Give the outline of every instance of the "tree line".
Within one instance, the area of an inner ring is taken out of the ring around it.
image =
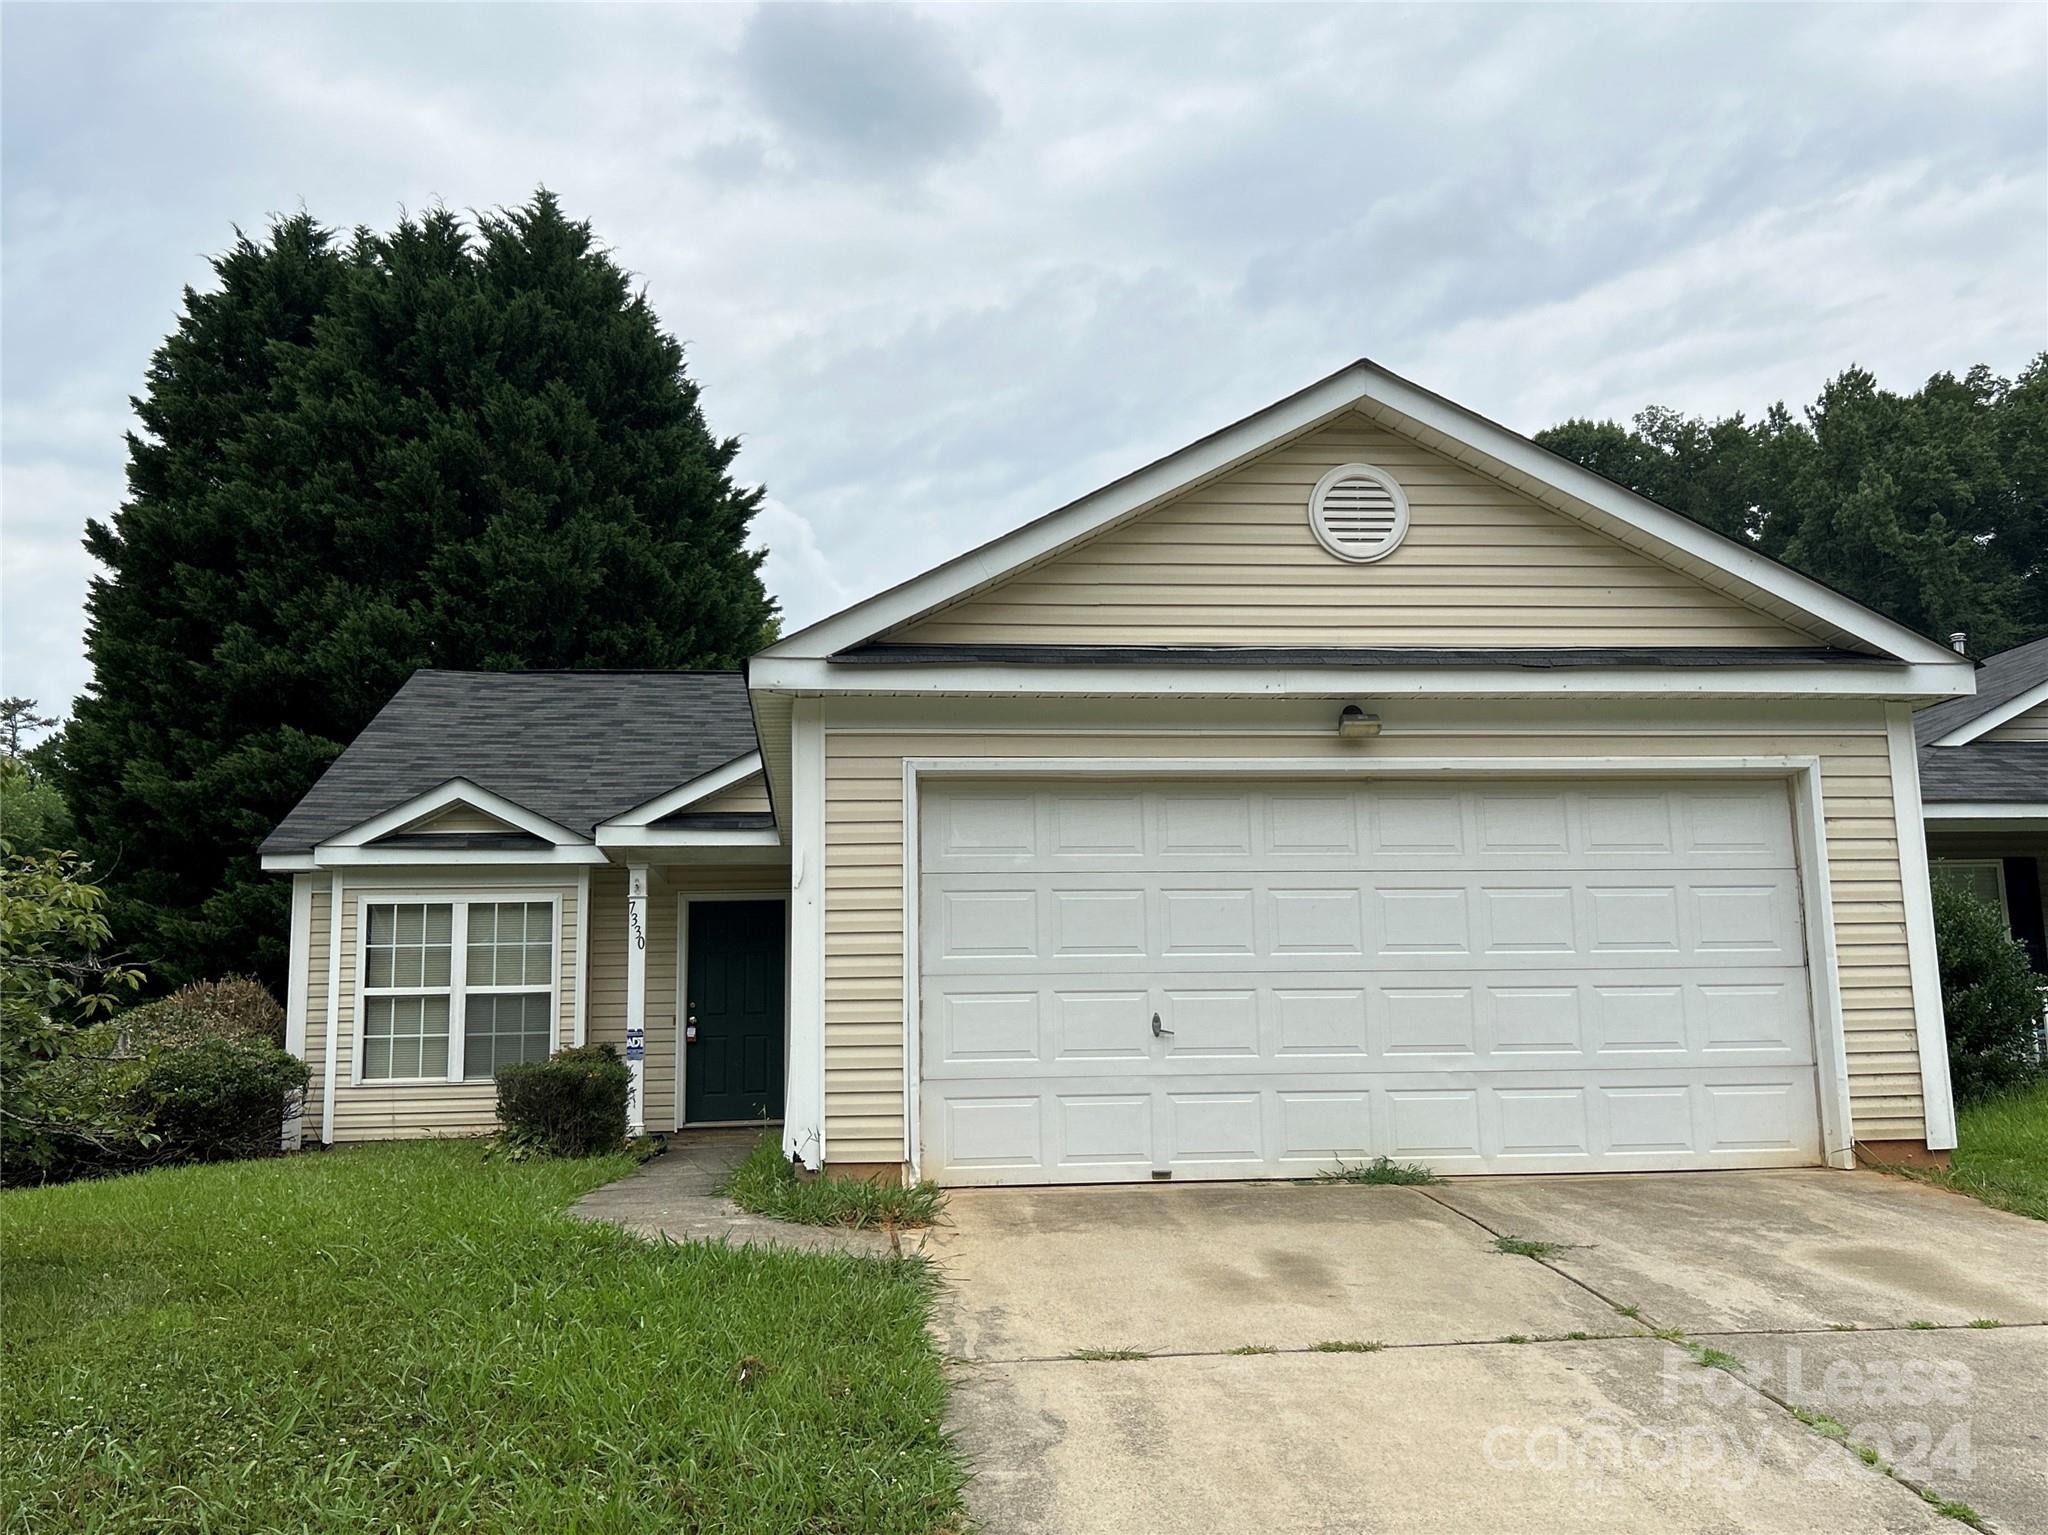
[[[86,647],[93,678],[61,733],[30,749],[22,732],[50,723],[17,698],[0,733],[0,817],[18,848],[77,846],[108,890],[107,924],[159,987],[238,972],[281,983],[286,955],[287,882],[258,870],[256,846],[414,668],[733,667],[773,636],[778,618],[746,539],[762,493],[732,479],[737,440],[711,433],[679,345],[615,258],[545,190],[519,209],[465,219],[442,209],[343,237],[303,214],[276,221],[262,240],[238,235],[151,361],[128,442],[128,497],[85,537],[105,572],[90,585]],[[1710,420],[1651,406],[1631,422],[1572,420],[1538,434],[1540,444],[1931,635],[1966,630],[1981,654],[2048,633],[2048,354],[2008,380],[1980,366],[1897,395],[1856,367],[1828,382],[1811,407]]]

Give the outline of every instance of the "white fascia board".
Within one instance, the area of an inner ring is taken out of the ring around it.
[[[1355,406],[1368,405],[1402,418],[1510,471],[1555,489],[1563,496],[1812,617],[1836,631],[1908,662],[1933,663],[1954,652],[1808,577],[1541,448],[1524,437],[1368,362],[1363,360],[1050,514],[781,640],[757,655],[756,661],[827,656],[913,620],[1194,485]]]
[[[313,866],[320,869],[350,869],[394,867],[422,868],[453,867],[487,868],[492,867],[601,866],[609,860],[594,844],[580,842],[532,849],[410,849],[399,846],[339,846],[327,843],[313,850]]]
[[[2048,820],[2048,800],[2032,802],[1958,802],[1924,803],[1923,810],[1924,819],[1948,821],[1977,821]]]
[[[2032,709],[2048,703],[2048,678],[2044,678],[2038,685],[1973,719],[1932,743],[1935,747],[1952,747],[1966,745]]]
[[[1951,661],[1909,665],[1812,664],[1783,667],[1576,667],[1572,668],[1339,666],[1288,667],[1080,665],[1076,666],[836,664],[816,659],[755,660],[751,685],[798,694],[948,694],[968,696],[1173,697],[1605,696],[1632,697],[1738,696],[1932,699],[1966,695],[1974,686],[1969,663],[1947,651]]]
[[[311,853],[292,853],[288,854],[263,854],[260,858],[260,866],[264,871],[298,873],[315,871],[319,866]]]
[[[746,780],[762,771],[762,754],[756,750],[708,771],[685,783],[602,823],[597,829],[598,845],[608,845],[604,834],[609,830],[646,827],[655,821]]]
[[[1366,369],[1355,363],[1303,390],[1011,532],[778,641],[753,657],[748,675],[764,661],[792,657],[824,657],[907,622],[1017,568],[1050,555],[1079,538],[1228,469],[1280,441],[1310,429],[1354,406],[1365,396]]]
[[[684,848],[772,847],[781,846],[781,834],[774,828],[731,829],[717,828],[603,828],[598,829],[596,847],[614,857],[638,851]]]
[[[315,853],[331,849],[362,847],[447,807],[460,803],[484,812],[520,830],[557,845],[588,844],[574,832],[466,779],[454,778],[326,840]]]
[[[1526,438],[1367,362],[1370,401],[1637,529],[1666,546],[1798,608],[1847,635],[1908,662],[1936,663],[1956,655],[1949,647],[1889,619],[1822,584],[1541,447]]]

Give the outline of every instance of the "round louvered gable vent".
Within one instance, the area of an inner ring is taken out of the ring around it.
[[[1316,485],[1309,502],[1309,519],[1316,538],[1333,554],[1350,562],[1368,562],[1385,557],[1399,545],[1409,526],[1409,507],[1399,484],[1385,471],[1366,464],[1346,464],[1330,471]]]

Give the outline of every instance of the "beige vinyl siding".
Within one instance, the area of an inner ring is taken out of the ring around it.
[[[1352,412],[1340,421],[1271,450],[1251,463],[891,633],[889,640],[941,644],[1017,643],[1362,646],[1812,645],[1816,639]],[[1346,563],[1323,550],[1308,525],[1307,497],[1326,470],[1354,460],[1375,464],[1398,479],[1411,506],[1411,527],[1401,547],[1375,564]]]
[[[578,912],[576,885],[558,883],[558,877],[503,887],[463,881],[459,872],[422,873],[407,884],[344,884],[339,925],[340,969],[333,1141],[341,1142],[486,1132],[495,1128],[495,1090],[491,1082],[352,1084],[356,1048],[358,935],[363,905],[386,899],[431,899],[461,896],[473,900],[552,898],[560,901],[556,1043],[568,1043],[574,1028]],[[318,1134],[325,1059],[329,930],[327,889],[314,892],[308,963],[307,1055],[313,1076],[308,1095],[308,1135]]]
[[[501,833],[518,830],[509,824],[466,803],[457,803],[401,829],[397,835],[478,833]]]
[[[685,813],[770,813],[772,809],[763,775],[758,773],[685,808]]]
[[[1330,734],[1280,734],[1235,730],[1220,721],[1217,728],[1196,733],[1114,735],[828,730],[825,755],[825,1126],[827,1159],[833,1163],[893,1162],[902,1158],[904,1126],[903,764],[905,757],[1250,758],[1353,759],[1356,751]],[[1674,727],[1590,726],[1582,722],[1502,736],[1405,731],[1374,742],[1375,759],[1442,756],[1530,761],[1566,756],[1701,757],[1812,755],[1819,757],[1855,1134],[1871,1140],[1924,1138],[1924,1129],[1895,818],[1886,731],[1879,715],[1866,726],[1724,734]]]
[[[2048,742],[2048,702],[2028,710],[1990,731],[1980,738],[1984,742],[2016,742],[2039,743]]]
[[[677,1022],[680,898],[684,893],[713,895],[721,891],[787,891],[789,866],[779,865],[668,866],[649,879],[645,1103],[645,1123],[650,1130],[667,1131],[677,1124]],[[627,881],[624,868],[593,869],[591,883],[590,1042],[609,1042],[623,1051],[626,1031]]]

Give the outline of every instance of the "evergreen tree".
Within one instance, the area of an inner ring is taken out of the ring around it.
[[[1752,424],[1738,414],[1713,423],[1653,406],[1636,416],[1633,428],[1578,419],[1537,435],[1538,443],[1719,531],[1734,536],[1918,630],[1939,637],[1966,630],[1977,653],[1991,653],[2048,632],[2048,355],[2044,354],[2013,382],[1976,367],[1961,378],[1939,373],[1913,396],[1888,393],[1863,369],[1851,368],[1829,383],[1800,420],[1778,403]]]
[[[263,244],[243,239],[215,263],[218,289],[186,295],[184,319],[154,359],[130,450],[130,496],[110,524],[91,523],[86,544],[110,572],[91,586],[87,646],[94,677],[66,732],[64,760],[80,834],[110,892],[113,924],[163,983],[239,971],[282,977],[287,899],[283,882],[256,869],[255,845],[414,668],[732,667],[773,633],[774,611],[744,540],[761,492],[740,489],[729,475],[738,441],[711,435],[677,344],[619,266],[544,190],[523,208],[468,223],[440,209],[340,244],[304,215],[279,222]]]

